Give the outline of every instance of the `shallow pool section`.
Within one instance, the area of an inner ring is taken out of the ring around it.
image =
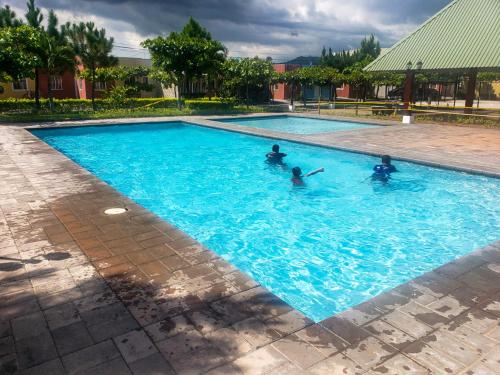
[[[367,128],[375,128],[380,126],[364,123],[329,120],[312,118],[295,116],[264,116],[260,117],[247,117],[216,119],[215,121],[227,123],[232,123],[239,125],[265,129],[282,132],[297,134],[313,134]]]
[[[500,238],[500,180],[402,162],[395,162],[399,170],[388,183],[372,182],[370,178],[372,167],[379,160],[369,156],[280,141],[282,151],[288,154],[285,165],[268,165],[263,155],[271,149],[273,140],[179,123],[163,123],[36,130],[32,132],[123,193],[181,229],[226,259],[294,307],[314,320],[319,321]],[[326,172],[308,178],[306,187],[294,188],[290,181],[290,168],[297,165],[307,171],[323,166]]]

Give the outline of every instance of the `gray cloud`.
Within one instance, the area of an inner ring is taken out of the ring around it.
[[[124,36],[134,32],[139,39],[180,29],[189,16],[193,16],[209,30],[213,36],[228,45],[230,52],[236,55],[251,55],[256,53],[278,57],[311,54],[319,54],[322,45],[329,46],[336,50],[356,46],[363,37],[371,33],[375,34],[384,46],[389,46],[416,26],[447,4],[450,0],[289,0],[266,0],[128,0],[38,0],[39,6],[81,15],[83,20],[89,15],[97,16],[116,40],[125,43]],[[5,0],[10,4],[24,7],[24,0]]]

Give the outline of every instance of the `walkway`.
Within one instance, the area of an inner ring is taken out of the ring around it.
[[[210,251],[183,233],[131,201],[19,127],[0,127],[0,341],[0,373],[61,374],[69,373],[110,374],[382,374],[494,374],[500,364],[500,242],[471,254],[318,324],[313,323]],[[418,155],[423,161],[456,164],[463,156],[467,168],[474,166],[492,173],[500,173],[498,131],[483,129],[420,127],[393,127],[359,132],[356,142],[348,132],[310,137],[306,140],[338,146],[408,157]],[[129,209],[124,215],[106,216],[102,211],[115,205]],[[459,147],[474,135],[475,146]]]

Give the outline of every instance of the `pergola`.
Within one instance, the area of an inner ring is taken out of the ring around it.
[[[454,0],[448,5],[420,26],[416,30],[396,44],[366,67],[365,71],[405,73],[406,75],[403,98],[404,106],[408,108],[412,99],[415,72],[441,72],[463,74],[466,78],[466,89],[465,112],[471,111],[474,99],[477,73],[481,71],[493,72],[500,71],[500,0]]]

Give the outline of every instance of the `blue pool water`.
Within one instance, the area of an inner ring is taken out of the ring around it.
[[[273,140],[178,123],[151,124],[36,130],[32,132],[126,195],[180,228],[245,272],[294,307],[317,322],[493,241],[500,237],[500,180],[402,162],[395,163],[400,170],[387,185],[367,180],[377,159],[369,156],[280,141],[289,168],[298,165],[305,171],[324,166],[326,172],[310,177],[305,188],[293,188],[290,179],[290,169],[265,164],[263,155],[271,149]]]
[[[263,117],[252,117],[240,118],[218,119],[216,121],[251,127],[267,129],[275,131],[297,134],[313,134],[337,131],[379,127],[376,125],[353,122],[320,119],[292,116],[267,116]]]

